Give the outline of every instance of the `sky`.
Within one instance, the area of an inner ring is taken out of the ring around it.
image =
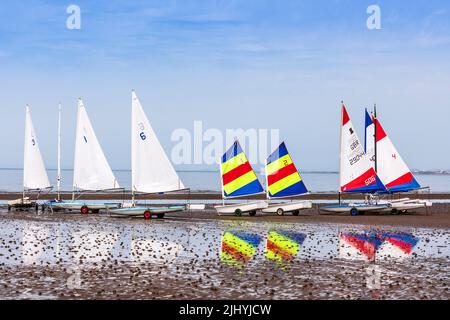
[[[410,1],[298,0],[272,1],[262,0],[104,1],[56,1],[28,0],[3,2],[0,6],[0,167],[17,168],[22,167],[25,106],[29,104],[44,160],[48,168],[56,168],[57,122],[58,102],[63,104],[63,168],[72,169],[77,98],[82,97],[105,153],[113,169],[130,169],[130,120],[131,90],[135,89],[163,146],[169,154],[176,143],[170,139],[173,131],[182,127],[193,132],[194,120],[203,121],[203,127],[222,130],[239,128],[278,129],[301,170],[338,170],[340,100],[344,100],[362,141],[364,109],[376,103],[380,120],[406,162],[414,169],[450,169],[450,163],[450,58],[450,3],[446,0]],[[67,7],[72,3],[81,9],[81,30],[71,30],[66,27]],[[367,8],[375,3],[381,10],[381,30],[367,29]],[[205,166],[179,166],[183,169],[216,168]]]

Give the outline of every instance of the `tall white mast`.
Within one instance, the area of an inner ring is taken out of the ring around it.
[[[61,103],[59,103],[58,122],[58,138],[57,159],[57,200],[60,201],[61,199],[60,193],[61,183],[61,118],[62,108]]]

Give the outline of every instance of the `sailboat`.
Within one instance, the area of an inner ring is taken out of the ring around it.
[[[221,164],[220,168],[222,184],[222,193],[223,201],[230,199],[235,199],[264,193],[264,190],[244,152],[237,139],[233,144],[221,158]],[[235,214],[236,216],[240,216],[244,213],[248,212],[251,216],[255,216],[257,211],[269,207],[265,201],[256,201],[258,202],[241,203],[237,204],[223,205],[214,206],[218,214]]]
[[[272,200],[289,198],[307,194],[308,191],[290,155],[284,142],[282,142],[278,148],[267,158],[265,167],[267,192],[267,197],[269,201]],[[312,208],[312,201],[299,201],[293,202],[275,203],[271,204],[266,208],[261,211],[264,213],[276,213],[281,216],[290,211],[295,216],[299,215],[300,210]]]
[[[408,192],[421,189],[420,185],[402,158],[382,126],[376,114],[376,108],[374,113],[371,117],[366,108],[365,113],[365,145],[366,153],[370,160],[372,166],[381,180],[385,185],[388,193],[393,193]],[[409,210],[432,206],[432,202],[420,200],[412,200],[408,198],[394,200],[389,202],[392,206],[391,210],[393,213],[402,212]]]
[[[77,124],[75,142],[74,172],[73,179],[73,196],[72,201],[60,201],[52,203],[52,208],[70,210],[80,210],[82,214],[86,214],[90,211],[95,213],[108,208],[120,207],[120,203],[88,203],[84,201],[75,201],[75,192],[92,191],[104,191],[121,189],[105,156],[94,131],[83,102],[80,97],[78,103]]]
[[[22,209],[34,207],[37,207],[37,202],[30,201],[29,197],[25,197],[27,191],[36,191],[39,193],[44,190],[50,190],[52,187],[50,183],[39,146],[32,120],[29,105],[26,106],[25,129],[24,154],[23,183],[23,195],[22,199],[13,200],[8,202],[8,207],[17,209],[22,208]]]
[[[142,216],[146,219],[150,219],[152,215],[156,215],[160,218],[164,217],[165,213],[181,211],[185,210],[185,206],[151,206],[136,205],[135,199],[136,193],[157,194],[187,190],[175,170],[160,143],[151,125],[134,90],[132,92],[132,112],[131,135],[131,142],[132,148],[131,152],[132,164],[132,189],[133,199],[132,203],[123,208],[109,211],[115,215],[138,216]]]
[[[341,123],[340,160],[340,193],[355,193],[370,194],[387,191],[374,169],[359,140],[351,120],[346,110],[346,106],[342,103]],[[368,199],[365,203],[355,203],[341,204],[321,207],[322,210],[330,212],[350,212],[351,215],[358,215],[359,212],[372,211],[379,211],[387,208],[389,204],[379,204]]]

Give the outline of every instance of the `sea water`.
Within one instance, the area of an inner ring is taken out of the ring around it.
[[[194,191],[220,191],[220,171],[178,171],[180,178],[187,187]],[[301,173],[303,180],[308,188],[312,192],[337,192],[339,183],[339,174],[336,172],[306,172]],[[430,187],[432,192],[450,192],[450,175],[446,174],[415,174],[416,178],[423,187]],[[0,191],[18,191],[22,190],[22,181],[23,173],[21,169],[0,169]],[[114,173],[120,185],[130,190],[131,182],[131,172],[127,170],[116,170]],[[72,191],[73,170],[62,170],[62,176],[61,187],[63,191]],[[49,178],[52,184],[56,187],[56,178],[57,174],[56,170],[48,170]],[[266,178],[262,175],[258,174],[260,181],[264,182]]]

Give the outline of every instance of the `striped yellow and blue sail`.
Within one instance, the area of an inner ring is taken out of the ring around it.
[[[242,266],[249,262],[255,255],[258,247],[261,241],[261,237],[257,235],[243,232],[230,231],[226,231],[223,235],[222,239],[221,246],[220,256],[221,262],[229,264],[238,266]]]
[[[223,156],[221,165],[223,192],[224,197],[227,198],[239,197],[256,194],[264,192],[264,190],[249,162],[238,141],[237,140]]]
[[[265,255],[268,260],[278,262],[278,263],[289,262],[293,260],[299,252],[301,247],[303,243],[306,238],[306,234],[297,233],[286,231],[279,231],[273,230],[268,233],[266,245]]]
[[[267,158],[266,171],[268,193],[270,198],[279,198],[296,196],[307,193],[308,191],[300,175],[293,162],[284,142]]]

